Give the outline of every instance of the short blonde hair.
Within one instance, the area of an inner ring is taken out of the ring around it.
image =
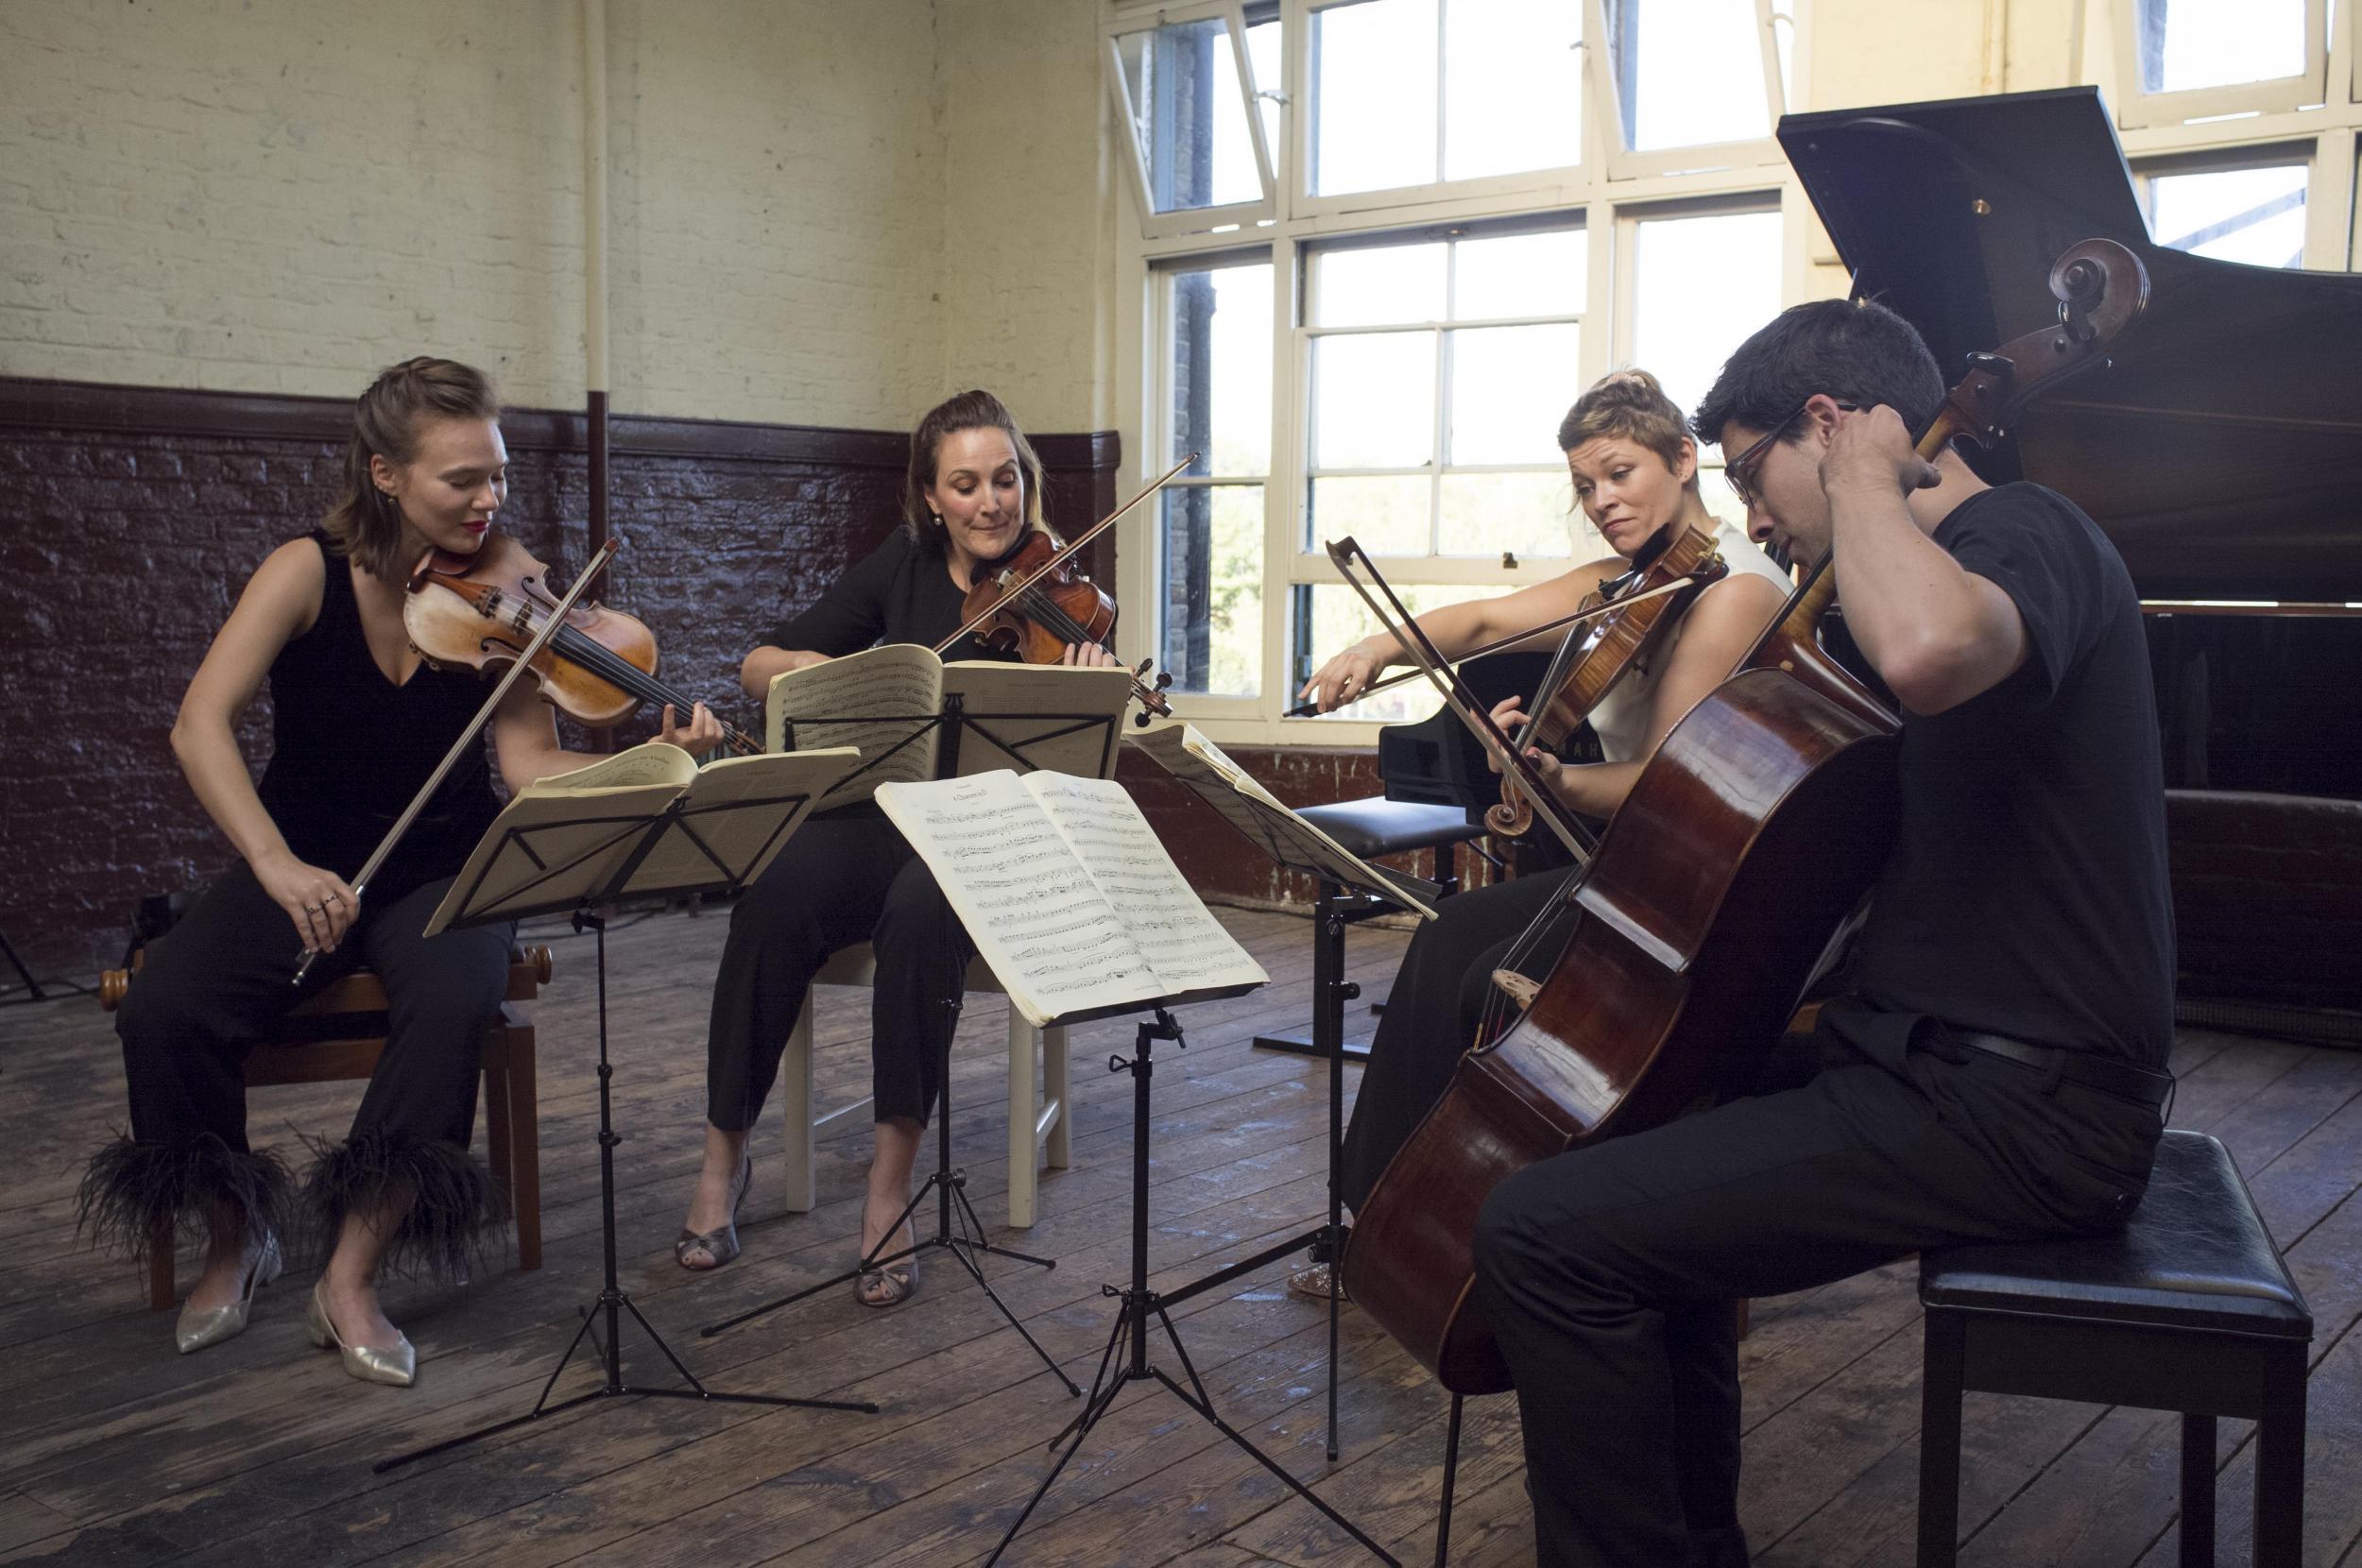
[[[1644,369],[1629,368],[1609,373],[1585,391],[1564,418],[1557,433],[1560,450],[1570,453],[1595,438],[1613,437],[1631,440],[1660,456],[1669,471],[1677,470],[1686,447],[1695,452],[1682,410],[1668,397],[1655,377]],[[1694,467],[1686,484],[1694,490],[1700,483]]]

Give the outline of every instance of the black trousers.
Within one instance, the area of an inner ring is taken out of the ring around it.
[[[1420,923],[1405,953],[1374,1037],[1339,1160],[1339,1186],[1346,1206],[1360,1208],[1386,1167],[1448,1086],[1458,1059],[1470,1048],[1494,988],[1492,978],[1514,940],[1564,889],[1573,872],[1563,869],[1475,889],[1439,902],[1437,920]],[[1545,941],[1522,969],[1538,973],[1556,956],[1556,944]]]
[[[400,1197],[412,1212],[388,1247],[393,1260],[462,1274],[476,1233],[499,1217],[488,1173],[469,1159],[483,1034],[504,996],[513,924],[419,935],[450,879],[385,896],[370,894],[342,945],[314,964],[300,991],[289,983],[302,954],[294,926],[241,861],[145,951],[143,966],[115,1014],[128,1087],[131,1135],[97,1156],[84,1188],[86,1214],[135,1252],[145,1242],[145,1225],[167,1212],[194,1231],[209,1207],[228,1206],[265,1227],[286,1223],[284,1167],[249,1145],[242,1060],[269,1025],[297,1001],[366,963],[384,980],[389,1002],[387,1039],[345,1141],[319,1147],[307,1185],[309,1219],[328,1239],[348,1211]]]
[[[734,911],[711,1003],[709,1035],[709,1120],[723,1132],[744,1131],[754,1124],[775,1082],[784,1046],[814,976],[830,954],[865,940],[875,948],[871,1048],[876,1118],[927,1120],[939,1095],[943,1051],[953,1028],[973,946],[925,866],[890,821],[865,810],[810,819],[745,894]]]
[[[1823,1068],[1802,1086],[1736,1100],[1652,1131],[1607,1140],[1534,1165],[1500,1183],[1481,1209],[1476,1238],[1477,1298],[1515,1373],[1543,1565],[1744,1564],[1747,1553],[1736,1511],[1741,1409],[1728,1301],[1794,1291],[1856,1273],[1926,1247],[1964,1241],[2065,1235],[2121,1222],[2143,1192],[2161,1123],[2156,1110],[2001,1059],[1969,1052],[1958,1063],[1917,1049],[1889,1065],[1822,1036]]]

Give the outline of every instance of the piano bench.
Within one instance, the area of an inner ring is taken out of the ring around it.
[[[2060,1240],[1958,1246],[1923,1254],[1919,1287],[1925,1328],[1918,1564],[1929,1568],[1955,1562],[1962,1392],[1976,1390],[2182,1412],[2180,1557],[2183,1566],[2214,1562],[2216,1419],[2226,1416],[2258,1422],[2252,1561],[2259,1568],[2297,1568],[2302,1539],[2306,1381],[2313,1321],[2224,1146],[2204,1133],[2166,1131],[2145,1199],[2122,1230]]]
[[[1485,829],[1458,806],[1400,802],[1380,795],[1304,808],[1298,813],[1363,861],[1426,849],[1434,852],[1433,879],[1445,897],[1458,891],[1456,845],[1482,836]],[[1391,910],[1322,880],[1315,909],[1315,1008],[1324,1014],[1333,1009],[1335,1017],[1319,1016],[1312,1035],[1258,1035],[1253,1042],[1256,1047],[1326,1058],[1328,1049],[1318,1043],[1325,1025],[1343,1031],[1343,1003],[1359,992],[1343,981],[1344,929],[1349,925]],[[1346,1057],[1367,1060],[1366,1046],[1342,1047]]]

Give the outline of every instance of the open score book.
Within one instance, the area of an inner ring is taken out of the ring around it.
[[[936,722],[950,696],[962,703],[956,771],[964,775],[1006,768],[1043,768],[1080,775],[1105,776],[1113,773],[1119,722],[1133,690],[1130,676],[1123,669],[966,660],[946,663],[923,644],[886,644],[778,675],[766,690],[766,748],[769,752],[846,746],[859,747],[864,758],[819,803],[821,810],[865,798],[881,783],[934,779],[946,773],[942,757],[946,725]]]
[[[1001,770],[950,780],[883,783],[876,801],[934,873],[943,893],[1019,1013],[1037,1027],[1070,1017],[1232,995],[1267,982],[1268,976],[1197,898],[1129,795],[1113,780]]]

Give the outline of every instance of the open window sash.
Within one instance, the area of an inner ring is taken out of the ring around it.
[[[1619,59],[1613,21],[1635,7],[1645,12],[1649,0],[1580,0],[1584,9],[1586,91],[1606,111],[1600,118],[1607,144],[1606,158],[1610,178],[1621,180],[1719,168],[1743,168],[1785,162],[1772,133],[1788,108],[1778,28],[1793,25],[1786,11],[1775,9],[1775,0],[1751,0],[1766,114],[1763,136],[1645,150],[1634,145],[1635,105],[1627,103],[1630,77]]]
[[[1275,160],[1257,104],[1258,85],[1245,42],[1243,11],[1237,0],[1210,0],[1207,3],[1162,9],[1152,13],[1147,26],[1138,16],[1116,18],[1103,32],[1104,69],[1111,102],[1131,151],[1132,183],[1144,239],[1155,240],[1274,219],[1277,212]],[[1218,20],[1234,92],[1222,92],[1219,69],[1207,101],[1209,119],[1194,130],[1212,141],[1220,117],[1238,116],[1255,164],[1259,195],[1252,199],[1201,204],[1170,195],[1168,175],[1178,149],[1171,139],[1184,130],[1156,63],[1183,37]]]
[[[2143,44],[2144,14],[2149,0],[2107,0],[2114,12],[2115,106],[2118,125],[2126,130],[2182,124],[2186,121],[2247,113],[2285,111],[2324,102],[2327,75],[2327,0],[2299,0],[2303,11],[2304,49],[2302,68],[2293,76],[2171,91],[2149,88],[2145,65],[2148,51]]]

